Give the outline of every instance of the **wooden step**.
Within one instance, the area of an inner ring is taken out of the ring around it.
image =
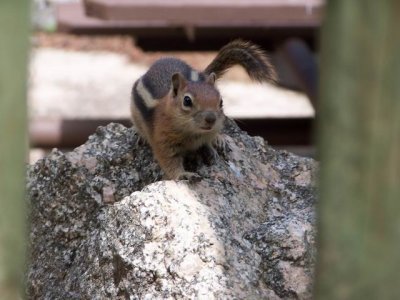
[[[134,33],[137,31],[144,30],[150,28],[163,28],[166,24],[162,22],[150,21],[132,21],[104,20],[93,17],[87,16],[82,3],[59,3],[56,7],[57,30],[61,32],[75,33],[79,34],[88,33],[86,34],[97,33],[111,34],[114,33],[118,34],[127,33]]]
[[[237,0],[233,1],[227,0],[154,0],[150,1],[146,0],[84,0],[87,15],[106,20],[112,20],[127,21],[131,20],[140,21],[160,21],[173,25],[209,26],[214,27],[229,26],[258,26],[281,27],[316,27],[320,25],[323,4],[324,0]]]

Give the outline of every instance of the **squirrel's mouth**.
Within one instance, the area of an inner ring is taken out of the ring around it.
[[[203,131],[211,131],[213,128],[213,126],[202,126],[199,128]]]

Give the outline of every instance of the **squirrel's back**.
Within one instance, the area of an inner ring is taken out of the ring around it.
[[[165,57],[167,58],[162,58],[156,61],[142,77],[141,79],[144,85],[150,93],[154,99],[159,99],[165,96],[169,91],[171,87],[171,78],[173,74],[178,73],[182,74],[185,79],[189,81],[204,81],[206,76],[196,71],[183,61],[179,59],[170,57]]]

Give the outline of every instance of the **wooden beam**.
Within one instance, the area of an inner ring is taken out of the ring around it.
[[[82,3],[59,3],[54,7],[56,8],[57,24],[57,30],[63,32],[67,32],[79,34],[89,34],[93,33],[112,34],[120,34],[125,33],[133,34],[142,32],[146,33],[146,29],[154,29],[159,30],[166,26],[165,22],[153,21],[153,22],[144,20],[140,21],[109,21],[87,16],[85,13],[84,8]]]
[[[400,267],[400,81],[400,2],[395,0],[379,1],[370,0],[362,1],[337,0],[328,2],[326,20],[322,33],[321,81],[319,142],[321,163],[320,180],[319,233],[319,256],[316,277],[316,299],[400,299],[399,273]]]
[[[95,132],[98,126],[105,126],[112,122],[120,123],[128,127],[132,126],[131,120],[127,119],[61,119],[57,120],[53,119],[37,119],[31,120],[29,128],[30,142],[32,147],[49,148],[74,148],[86,142],[89,136]],[[313,118],[270,118],[266,119],[236,119],[238,126],[253,136],[260,136],[267,140],[270,145],[312,145],[312,135]]]
[[[210,0],[206,1],[190,0],[156,0],[152,1],[142,0],[84,0],[87,15],[107,20],[131,20],[162,21],[177,25],[186,24],[193,26],[197,26],[207,24],[216,26],[220,24],[232,23],[241,24],[280,26],[318,26],[321,19],[323,0],[240,0],[233,1],[225,0]]]

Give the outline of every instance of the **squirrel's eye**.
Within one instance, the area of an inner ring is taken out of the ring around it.
[[[224,107],[223,106],[223,99],[221,97],[220,104],[220,108]]]
[[[183,101],[183,105],[187,107],[191,107],[193,103],[192,104],[192,100],[190,96],[184,96]]]

